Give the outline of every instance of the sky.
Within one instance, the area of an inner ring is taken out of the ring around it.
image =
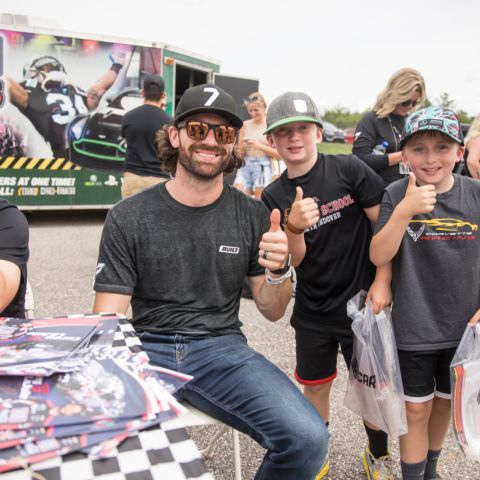
[[[362,111],[371,107],[390,76],[401,67],[417,68],[425,78],[428,98],[435,103],[443,92],[447,92],[457,108],[474,115],[480,114],[480,67],[478,51],[480,4],[479,0],[403,0],[395,2],[387,0],[245,0],[238,2],[227,0],[85,0],[76,2],[51,0],[0,0],[0,11],[50,19],[69,32],[79,32],[167,43],[218,60],[221,65],[221,73],[259,79],[260,87],[268,102],[285,91],[304,91],[315,100],[321,111],[338,106],[345,107],[352,111]]]

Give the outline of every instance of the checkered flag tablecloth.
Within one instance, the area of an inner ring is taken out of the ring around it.
[[[213,476],[207,472],[201,456],[195,444],[189,437],[181,421],[176,418],[139,432],[128,438],[116,448],[112,450],[107,458],[91,460],[86,453],[78,452],[29,465],[29,470],[18,470],[1,474],[2,480],[25,480],[45,478],[47,480],[161,480],[179,480],[188,479],[213,480]],[[119,321],[113,344],[113,348],[126,348],[135,353],[143,351],[141,343],[130,323],[124,319]],[[34,475],[39,473],[42,477]]]

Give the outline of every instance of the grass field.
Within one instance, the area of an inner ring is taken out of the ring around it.
[[[350,154],[352,149],[352,144],[332,143],[325,143],[318,144],[317,148],[320,153],[329,154]]]

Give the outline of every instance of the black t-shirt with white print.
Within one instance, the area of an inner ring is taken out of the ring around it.
[[[258,264],[258,250],[261,237],[270,225],[269,212],[263,203],[252,199],[225,183],[222,195],[212,204],[202,207],[190,207],[177,202],[168,192],[164,183],[119,202],[109,213],[103,229],[94,289],[98,292],[107,292],[131,295],[134,328],[139,332],[147,331],[160,334],[211,335],[241,334],[238,314],[244,276],[264,275],[265,269]]]
[[[369,259],[369,246],[372,234],[371,225],[363,209],[372,207],[380,203],[383,191],[383,180],[360,160],[352,155],[319,155],[314,167],[305,175],[289,179],[286,171],[264,190],[262,199],[270,210],[277,208],[281,210],[283,220],[285,210],[290,208],[295,198],[297,185],[303,188],[304,198],[314,198],[319,206],[321,217],[317,223],[305,231],[306,253],[304,260],[296,269],[298,277],[294,310],[294,318],[304,321],[309,324],[328,319],[342,318],[346,317],[346,302],[362,289],[368,289],[374,277],[374,268]]]

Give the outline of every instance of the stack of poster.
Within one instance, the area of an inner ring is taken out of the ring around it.
[[[69,317],[58,319],[40,319],[34,320],[0,319],[0,460],[0,473],[80,449],[95,457],[106,455],[123,440],[138,431],[173,417],[185,409],[171,396],[192,377],[150,365],[147,355],[142,350],[133,352],[126,346],[113,347],[115,335],[123,328],[131,327],[124,317],[103,314]],[[48,371],[48,375],[14,375],[10,372],[22,370],[31,372]],[[19,347],[19,362],[15,363],[15,345]],[[37,344],[32,338],[37,336]]]

